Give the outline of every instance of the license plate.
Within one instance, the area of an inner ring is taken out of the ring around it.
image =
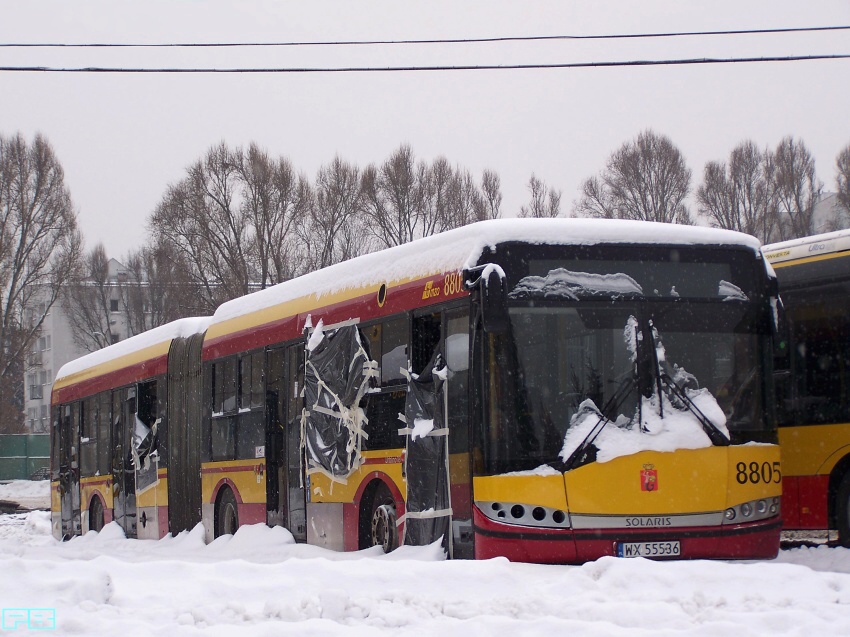
[[[617,553],[619,557],[631,558],[640,557],[650,558],[657,557],[676,557],[681,555],[680,541],[665,541],[661,542],[617,543]]]

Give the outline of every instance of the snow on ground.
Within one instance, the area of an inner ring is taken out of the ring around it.
[[[22,507],[28,509],[49,508],[50,504],[50,484],[49,480],[36,481],[22,480],[14,480],[9,482],[0,484],[0,500],[5,501],[17,502]]]
[[[580,566],[519,565],[500,558],[480,562],[444,561],[438,546],[401,549],[385,557],[376,549],[352,553],[338,553],[295,543],[287,531],[255,524],[205,546],[201,527],[158,541],[126,540],[117,524],[62,544],[51,537],[49,512],[0,515],[0,605],[4,609],[55,608],[56,635],[381,635],[502,636],[559,634],[601,636],[730,635],[850,635],[850,549],[822,547],[787,550],[771,562],[652,562],[647,560],[606,558]]]

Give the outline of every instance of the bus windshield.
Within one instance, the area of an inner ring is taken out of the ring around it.
[[[775,428],[763,409],[763,375],[759,372],[767,349],[749,277],[736,281],[730,263],[667,264],[653,271],[651,263],[601,261],[567,264],[567,268],[551,260],[529,263],[522,276],[509,277],[508,295],[510,328],[505,335],[489,335],[489,429],[484,453],[487,474],[533,469],[547,464],[561,469],[571,450],[586,440],[586,432],[603,422],[616,432],[644,435],[652,446],[653,421],[668,417],[667,429],[673,430],[664,443],[674,448],[712,445],[701,432],[700,422],[706,421],[734,444],[752,441],[775,442]],[[652,415],[643,400],[650,392],[636,382],[639,363],[635,344],[645,337],[654,342],[654,363],[672,391]],[[609,450],[600,460],[629,451],[622,449]],[[624,445],[623,437],[612,446]]]

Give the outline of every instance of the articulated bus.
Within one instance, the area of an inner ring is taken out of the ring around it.
[[[779,437],[785,473],[783,487],[784,524],[786,529],[838,531],[839,543],[850,547],[850,231],[845,230],[766,246],[762,250],[776,272],[784,308],[781,332],[777,341],[775,367]]]
[[[208,319],[186,319],[153,330],[71,362],[60,370],[53,390],[52,504],[54,536],[67,539],[115,520],[129,537],[155,538],[203,525],[208,542],[256,522],[286,527],[297,541],[342,551],[440,543],[448,556],[571,564],[609,555],[662,558],[769,558],[778,554],[782,476],[773,404],[772,345],[776,322],[776,283],[755,239],[735,232],[639,222],[531,219],[482,222],[353,259],[223,304]]]

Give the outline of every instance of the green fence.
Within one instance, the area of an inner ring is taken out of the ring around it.
[[[0,480],[28,479],[33,475],[49,466],[49,458],[50,446],[48,434],[2,434],[0,438]]]

